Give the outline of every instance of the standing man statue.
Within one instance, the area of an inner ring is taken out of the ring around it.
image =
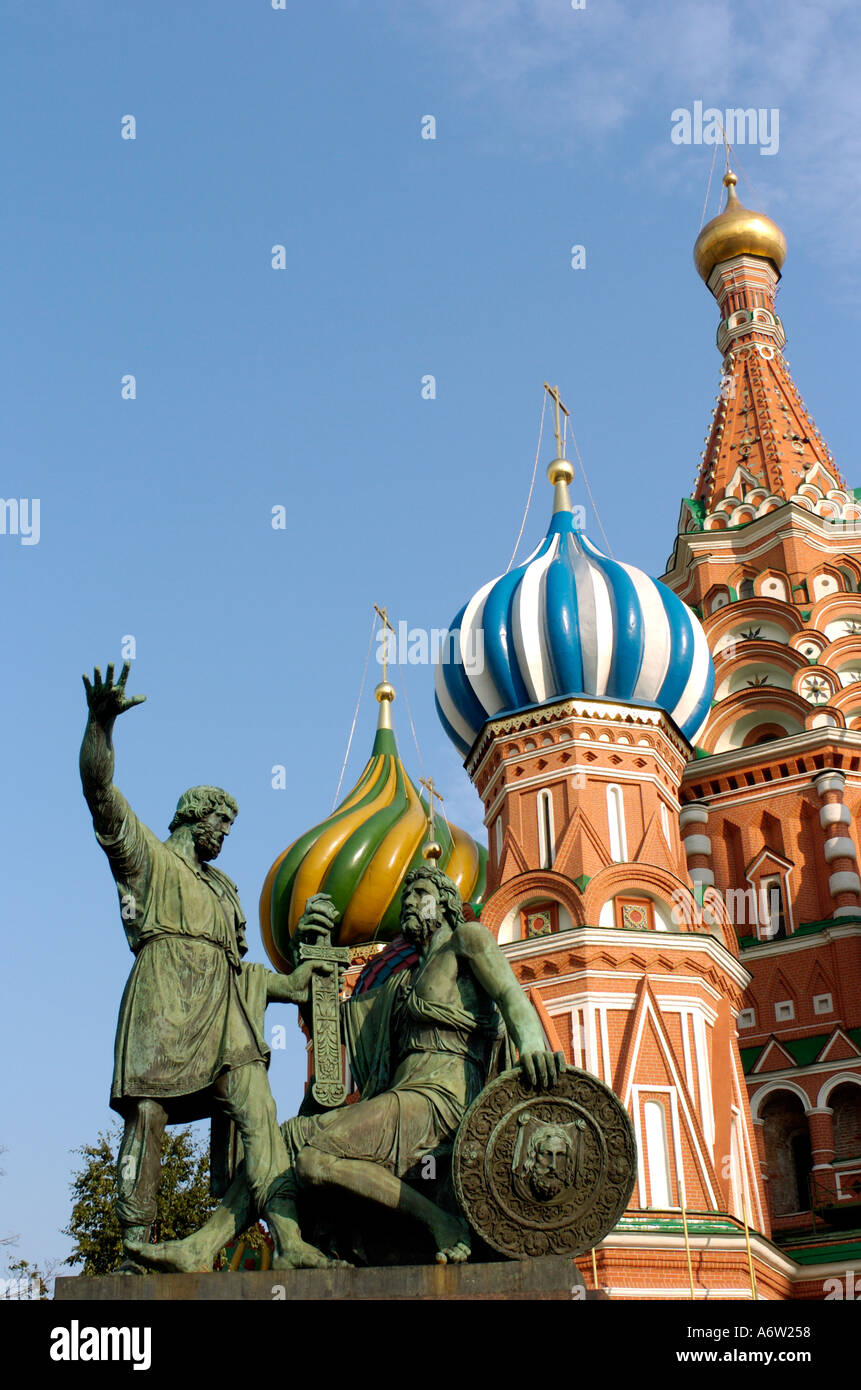
[[[114,783],[112,732],[116,718],[146,698],[126,695],[128,662],[115,683],[113,664],[84,682],[89,713],[80,756],[81,779],[97,837],[108,858],[118,891],[124,928],[135,959],[120,1006],[110,1104],[126,1121],[118,1162],[118,1211],[126,1256],[122,1270],[140,1272],[132,1247],[147,1244],[155,1216],[164,1126],[212,1116],[233,1122],[243,1144],[245,1181],[274,1238],[276,1264],[294,1264],[287,1247],[293,1233],[270,1203],[270,1190],[289,1162],[268,1081],[269,1050],[262,1035],[265,1006],[268,1001],[306,1002],[313,970],[331,971],[331,966],[302,965],[289,978],[246,962],[245,920],[234,883],[213,865],[237,813],[237,802],[221,789],[199,785],[181,796],[165,842],[140,822]],[[214,1170],[221,1155],[212,1154]]]
[[[465,922],[458,888],[438,867],[428,864],[410,871],[404,879],[400,931],[417,949],[418,963],[390,977],[378,988],[341,1004],[342,1030],[361,1100],[321,1115],[299,1115],[282,1126],[290,1157],[281,1192],[272,1202],[299,1242],[298,1201],[301,1192],[341,1190],[403,1214],[426,1227],[440,1263],[460,1263],[470,1256],[470,1235],[464,1221],[420,1191],[424,1160],[448,1155],[464,1113],[483,1088],[506,1031],[530,1086],[551,1089],[565,1068],[563,1055],[548,1050],[539,1020],[491,933],[477,922]],[[149,1268],[186,1271],[210,1268],[217,1252],[255,1219],[254,1195],[240,1170],[222,1204],[200,1231],[182,1241],[151,1245],[138,1253]],[[325,1262],[322,1253],[305,1244],[305,1264]]]

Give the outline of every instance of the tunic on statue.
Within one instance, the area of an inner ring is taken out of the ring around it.
[[[152,1097],[164,1103],[170,1120],[190,1121],[211,1114],[210,1087],[221,1073],[258,1060],[268,1065],[269,1051],[263,1038],[266,968],[241,963],[246,950],[243,915],[235,885],[221,871],[208,864],[194,865],[143,825],[114,786],[93,813],[96,836],[108,857],[118,890],[125,931],[135,961],[122,998],[117,1027],[111,1107],[125,1115],[130,1100]]]

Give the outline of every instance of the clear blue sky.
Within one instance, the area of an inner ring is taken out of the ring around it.
[[[687,0],[592,0],[575,12],[567,0],[342,0],[130,3],[126,0],[6,0],[0,25],[2,497],[41,499],[39,544],[0,535],[3,606],[3,907],[0,1234],[21,1233],[16,1253],[35,1261],[65,1255],[72,1149],[107,1127],[115,1013],[130,965],[107,863],[94,841],[76,770],[85,710],[80,673],[119,657],[123,635],[137,639],[130,689],[149,698],[117,726],[117,780],[140,815],[163,835],[180,791],[200,781],[223,785],[239,799],[240,816],[219,863],[238,881],[250,924],[251,958],[264,958],[256,921],[258,889],[274,856],[329,810],[343,759],[376,600],[413,626],[442,627],[478,585],[505,569],[521,520],[534,459],[544,378],[560,383],[613,552],[659,575],[673,544],[680,497],[690,490],[718,385],[717,309],[692,267],[713,148],[671,142],[671,112],[694,105],[779,109],[778,153],[740,146],[740,195],[778,218],[790,242],[779,302],[796,382],[853,485],[857,383],[861,14],[852,0],[694,6]],[[481,806],[435,720],[430,669],[405,672],[424,765],[442,787],[451,817],[480,832]],[[305,1058],[297,1032],[294,1049],[275,1055],[272,1078],[281,1116],[297,1107]],[[523,547],[537,543],[549,511],[548,433]],[[357,775],[370,747],[375,709],[368,682],[345,786]],[[402,753],[414,777],[419,769],[402,698],[394,708]],[[287,790],[271,789],[272,765],[287,766]],[[586,247],[586,269],[570,268],[571,245]],[[121,399],[121,378],[136,376],[136,400]],[[271,508],[286,506],[286,530],[271,529]],[[286,246],[286,270],[271,269],[273,245]],[[436,400],[421,399],[423,375],[436,377]],[[436,140],[421,139],[423,116],[436,117]],[[121,139],[123,116],[135,116],[136,140]],[[719,159],[707,215],[718,210]]]

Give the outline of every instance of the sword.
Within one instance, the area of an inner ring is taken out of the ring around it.
[[[312,944],[303,942],[299,945],[299,960],[332,964],[331,974],[322,975],[314,971],[311,982],[312,1032],[315,1077],[311,1095],[322,1108],[331,1109],[343,1105],[346,1097],[341,1058],[339,1011],[339,966],[350,964],[350,954],[347,948],[334,947],[331,943],[331,926],[312,922],[303,928],[303,935],[317,934],[317,942]]]

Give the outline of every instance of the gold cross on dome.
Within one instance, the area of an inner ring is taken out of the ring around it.
[[[563,452],[560,423],[560,411],[569,419],[569,412],[561,400],[558,386],[552,387],[545,381],[544,388],[554,402],[555,412],[555,433],[557,452],[557,458],[563,458]]]
[[[436,797],[442,804],[444,799],[437,790],[432,777],[426,780],[420,777],[420,785],[426,789],[429,795],[429,832],[430,840],[433,841],[435,837],[434,829],[435,825],[435,811],[434,800]]]
[[[394,629],[392,624],[389,619],[386,607],[380,607],[375,603],[373,606],[375,611],[380,617],[384,629],[388,628],[394,636]],[[387,673],[388,663],[388,643],[384,640],[383,647],[382,674],[383,683],[386,683],[388,679]]]

